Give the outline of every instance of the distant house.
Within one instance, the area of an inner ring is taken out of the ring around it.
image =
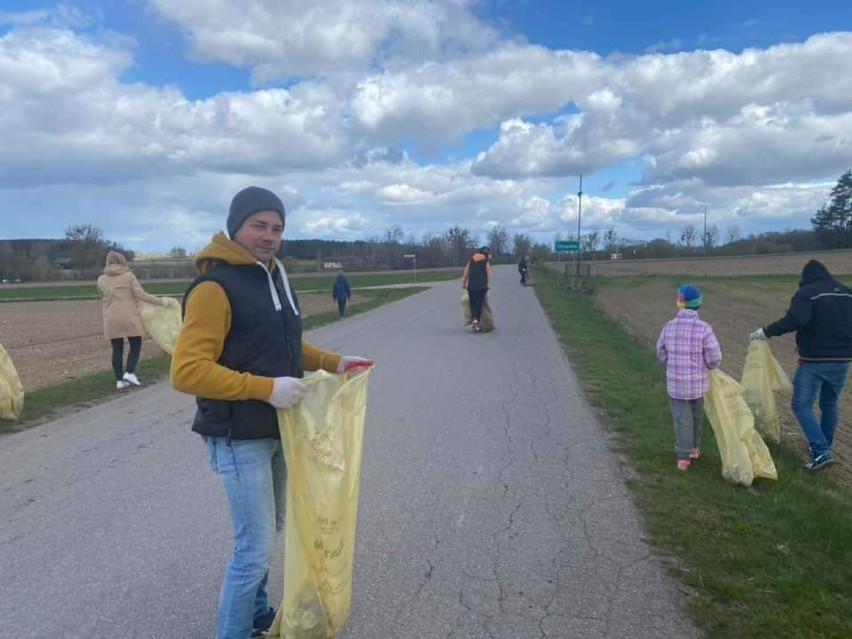
[[[64,270],[68,270],[72,268],[73,263],[72,258],[68,257],[54,259],[53,266],[55,269]]]

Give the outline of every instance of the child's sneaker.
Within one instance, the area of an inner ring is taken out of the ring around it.
[[[123,380],[137,386],[141,386],[141,382],[135,374],[130,372],[126,372],[123,376]]]
[[[116,389],[118,390],[122,390],[127,388],[131,385],[127,382],[122,380],[117,380],[116,383]]]
[[[690,460],[688,459],[678,459],[677,464],[677,469],[683,471],[685,471],[689,469],[690,465]]]
[[[805,469],[809,471],[813,471],[821,469],[835,463],[831,454],[827,452],[815,457],[805,465]]]
[[[480,329],[478,320],[473,320],[472,325],[472,329],[474,333],[479,333]]]
[[[690,450],[689,457],[690,460],[695,460],[699,459],[700,455],[700,449],[696,447]]]

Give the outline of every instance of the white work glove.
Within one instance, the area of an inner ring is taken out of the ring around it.
[[[369,359],[355,356],[343,356],[339,363],[337,373],[341,374],[357,368],[374,366],[374,361]]]
[[[306,387],[299,379],[292,377],[279,377],[274,379],[273,389],[270,398],[266,401],[276,408],[281,409],[290,407],[301,399],[305,395]]]
[[[169,306],[169,298],[165,297],[161,297],[160,300],[161,304],[164,308],[168,308]]]
[[[760,339],[761,340],[765,340],[769,338],[762,327],[750,334],[750,340]]]

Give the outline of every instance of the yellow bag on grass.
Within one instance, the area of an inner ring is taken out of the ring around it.
[[[22,411],[24,403],[24,391],[19,376],[12,360],[5,348],[0,344],[0,419],[16,420]]]
[[[726,374],[718,370],[711,370],[709,374],[709,389],[705,398],[704,407],[716,439],[722,462],[722,474],[725,479],[734,483],[750,486],[755,478],[777,479],[777,472],[767,446],[754,428],[754,420],[750,410],[744,399],[742,385]]]
[[[461,299],[460,301],[461,309],[463,320],[465,326],[471,324],[472,320],[471,309],[470,311],[469,294],[467,289],[462,289]]]
[[[284,599],[269,632],[269,637],[285,639],[330,639],[338,635],[350,614],[354,549],[355,543],[368,378],[372,368],[362,372],[336,376],[323,371],[311,373],[301,380],[308,386],[304,398],[293,407],[278,411],[279,426],[287,469],[285,545]]]
[[[744,397],[754,417],[754,424],[757,431],[763,436],[764,440],[776,443],[780,442],[780,429],[776,404],[773,391],[791,388],[790,380],[772,354],[768,341],[756,339],[750,341],[744,366],[741,382],[744,388]]]
[[[182,326],[182,312],[180,302],[173,298],[166,298],[168,302],[168,307],[157,306],[144,301],[136,302],[145,329],[156,342],[161,347],[169,354],[173,353],[176,342]]]

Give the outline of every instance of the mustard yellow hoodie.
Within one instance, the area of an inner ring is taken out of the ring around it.
[[[234,371],[217,363],[223,351],[224,341],[231,328],[231,310],[227,294],[217,282],[205,281],[194,288],[187,300],[183,327],[177,341],[172,359],[170,375],[173,387],[179,391],[212,399],[232,401],[245,400],[267,401],[272,394],[273,378]],[[220,260],[235,265],[256,264],[257,260],[249,251],[220,232],[212,240],[194,259],[196,270],[202,274],[211,268]],[[341,356],[318,348],[303,340],[302,345],[304,371],[314,371],[320,369],[336,374]],[[272,273],[278,267],[273,259],[267,266]]]

